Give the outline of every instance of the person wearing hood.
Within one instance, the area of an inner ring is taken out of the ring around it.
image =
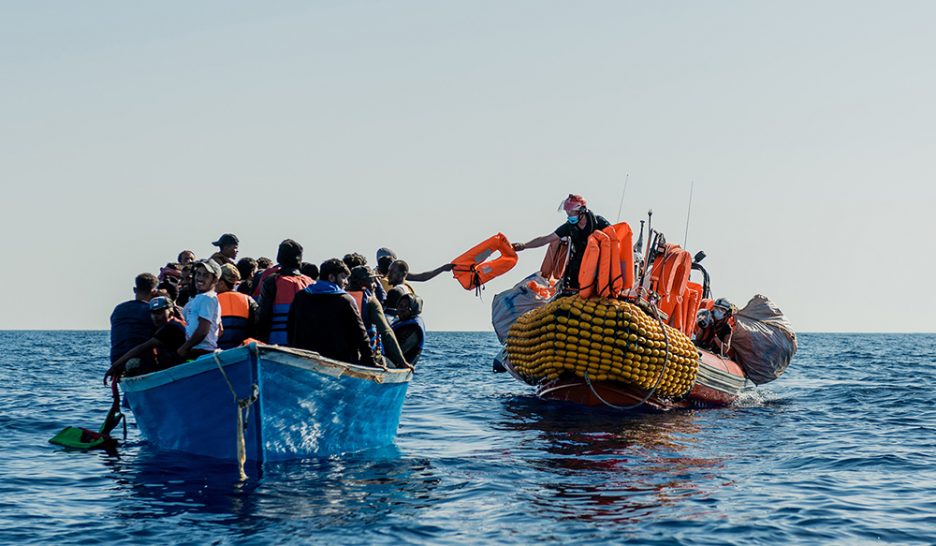
[[[323,262],[319,268],[320,276],[318,281],[296,294],[289,312],[287,327],[289,346],[314,351],[325,357],[344,362],[376,367],[367,330],[357,308],[354,298],[345,291],[350,273],[348,268],[338,257]]]
[[[589,236],[595,231],[609,227],[610,223],[603,217],[595,214],[587,208],[587,202],[581,195],[570,194],[559,206],[566,214],[568,220],[551,233],[531,240],[525,243],[513,243],[512,248],[518,252],[526,249],[541,247],[564,238],[569,238],[571,251],[568,264],[563,277],[563,285],[567,288],[578,289],[578,277],[583,255],[586,248]]]
[[[287,320],[295,295],[313,283],[312,279],[302,274],[300,270],[303,248],[297,241],[287,239],[280,243],[277,255],[278,270],[263,280],[260,289],[258,304],[259,308],[259,317],[257,329],[260,338],[270,344],[286,345],[288,340],[287,331]]]

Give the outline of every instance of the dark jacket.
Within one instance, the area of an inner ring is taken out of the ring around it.
[[[288,346],[314,351],[325,357],[345,362],[374,366],[368,335],[353,298],[335,285],[326,281],[321,280],[297,293],[290,308],[287,326]]]
[[[131,300],[117,305],[110,318],[111,328],[111,349],[110,356],[112,364],[131,349],[147,341],[152,338],[156,328],[150,316],[149,306],[147,302],[136,300]],[[154,358],[150,353],[141,357],[147,364],[152,364]]]

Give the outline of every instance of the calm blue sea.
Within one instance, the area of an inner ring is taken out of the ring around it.
[[[737,407],[656,414],[622,415],[539,401],[526,386],[489,370],[498,343],[492,333],[433,333],[406,401],[395,447],[327,460],[307,460],[248,469],[250,480],[238,484],[233,465],[157,451],[144,444],[133,425],[118,454],[67,452],[46,442],[63,425],[98,426],[107,410],[109,392],[99,381],[107,365],[107,332],[0,332],[0,433],[0,543],[73,544],[104,543],[261,544],[308,543],[347,544],[530,544],[534,543],[655,544],[935,544],[936,535],[936,335],[801,335],[800,351],[786,377],[747,395]]]

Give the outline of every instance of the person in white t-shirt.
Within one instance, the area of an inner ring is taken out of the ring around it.
[[[185,358],[193,358],[213,352],[218,349],[217,342],[221,334],[221,309],[215,288],[217,282],[221,275],[221,268],[214,260],[199,260],[193,265],[194,284],[197,294],[184,306],[183,313],[186,324],[186,342],[178,350],[179,355]]]

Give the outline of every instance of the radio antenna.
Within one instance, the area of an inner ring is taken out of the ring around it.
[[[629,176],[628,172],[626,175],[619,206],[616,223],[620,222],[623,204],[624,199],[627,187]]]
[[[694,185],[694,181],[691,181],[690,190],[689,200],[685,230],[683,249],[687,248],[688,235],[691,212],[693,193]]]

